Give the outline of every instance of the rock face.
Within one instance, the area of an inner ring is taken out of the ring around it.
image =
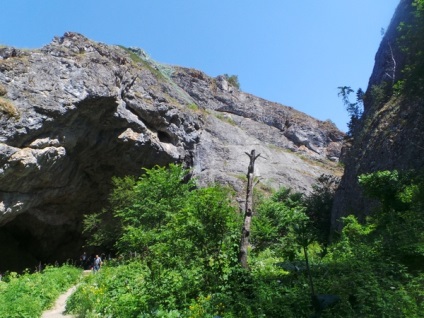
[[[406,96],[390,96],[391,84],[401,77],[401,71],[405,63],[405,55],[398,46],[398,27],[401,22],[408,22],[411,18],[412,0],[402,0],[399,4],[380,46],[375,58],[375,65],[367,88],[364,113],[359,127],[355,132],[352,141],[344,147],[342,160],[345,164],[345,171],[336,195],[332,216],[332,223],[334,228],[340,228],[340,218],[349,214],[355,214],[361,219],[371,213],[375,203],[364,197],[358,183],[358,176],[364,173],[374,172],[379,170],[408,169],[424,169],[424,159],[423,155],[424,143],[424,124],[423,99],[418,97],[410,98]],[[392,61],[396,61],[395,69]]]
[[[191,168],[200,185],[217,182],[229,185],[242,192],[248,160],[244,153],[254,149],[262,155],[257,161],[257,173],[261,175],[263,188],[284,186],[307,192],[320,174],[341,174],[337,164],[344,135],[330,122],[319,121],[291,108],[267,101],[243,92],[230,85],[225,76],[211,78],[197,70],[160,65],[149,58],[143,51],[96,43],[77,33],[67,33],[39,50],[25,51],[7,47],[0,49],[0,235],[4,251],[12,264],[6,264],[4,259],[0,260],[0,267],[17,265],[12,261],[18,253],[25,254],[24,266],[29,266],[37,261],[50,262],[77,256],[84,240],[81,234],[83,214],[98,211],[105,204],[112,176],[140,175],[143,167],[180,163]]]

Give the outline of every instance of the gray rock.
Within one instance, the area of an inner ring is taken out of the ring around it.
[[[424,158],[422,154],[424,147],[424,117],[422,96],[391,96],[391,85],[402,77],[402,70],[406,61],[405,48],[400,48],[398,38],[398,27],[401,22],[408,24],[412,18],[412,0],[401,0],[398,6],[376,54],[374,68],[369,81],[364,108],[364,112],[358,128],[353,135],[353,139],[346,143],[342,151],[342,160],[345,165],[345,172],[336,194],[332,214],[332,225],[339,230],[342,226],[341,218],[351,214],[356,215],[361,221],[365,221],[366,217],[375,210],[377,202],[365,197],[358,183],[358,177],[362,174],[383,170],[404,170],[415,169],[420,172],[424,167]],[[375,87],[380,87],[380,94],[373,94]],[[396,70],[393,66],[393,58],[396,62]],[[385,95],[383,100],[381,90]]]
[[[140,49],[126,49],[94,42],[79,34],[69,32],[41,49],[21,52],[8,48],[0,51],[0,83],[6,94],[0,98],[0,205],[0,231],[4,231],[16,238],[31,238],[23,246],[40,260],[49,261],[77,255],[77,251],[83,244],[81,233],[82,215],[99,210],[105,205],[112,176],[140,175],[143,167],[180,163],[192,168],[200,186],[215,182],[229,185],[238,191],[240,204],[244,198],[243,190],[248,158],[245,153],[253,149],[262,155],[257,161],[257,172],[264,188],[284,186],[307,192],[320,174],[341,174],[337,163],[344,135],[332,123],[319,121],[289,107],[270,102],[243,92],[230,85],[223,76],[212,78],[197,70],[157,64]]]

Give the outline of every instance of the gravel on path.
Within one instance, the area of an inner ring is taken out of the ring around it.
[[[54,307],[48,310],[43,313],[42,318],[59,318],[64,317],[71,318],[74,316],[70,315],[66,315],[64,314],[67,300],[75,291],[77,287],[78,286],[74,285],[63,294],[59,296],[54,305]]]

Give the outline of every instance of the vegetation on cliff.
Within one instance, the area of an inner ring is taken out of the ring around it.
[[[381,57],[377,57],[377,61],[381,58],[382,69],[377,69],[376,73],[381,73],[379,78],[373,80],[365,93],[360,87],[356,93],[356,101],[352,103],[349,99],[349,95],[355,91],[351,87],[347,86],[338,87],[339,91],[339,95],[342,99],[350,118],[348,125],[348,136],[357,136],[363,134],[365,130],[370,129],[369,125],[372,120],[373,115],[378,114],[380,109],[392,99],[392,105],[399,98],[410,100],[423,98],[424,84],[424,39],[422,35],[424,32],[424,0],[409,0],[401,3],[400,7],[405,6],[404,13],[398,14],[402,16],[401,22],[395,24],[397,20],[393,21],[391,26],[394,30],[389,37],[384,36],[381,45],[382,50]],[[364,104],[367,112],[364,114]],[[363,113],[366,117],[362,118]]]
[[[396,80],[394,84],[394,90],[397,94],[402,93],[410,95],[417,95],[421,96],[424,88],[424,40],[423,36],[424,30],[424,0],[413,0],[411,6],[411,17],[409,21],[404,21],[399,24],[398,29],[399,34],[398,36],[397,43],[404,56],[405,60],[404,66],[401,70],[402,74],[401,78]]]
[[[328,200],[317,200],[318,195],[327,199],[328,191],[318,186],[313,200],[283,188],[270,197],[263,197],[257,203],[251,236],[252,248],[249,253],[249,269],[242,268],[237,259],[241,222],[236,209],[232,208],[230,196],[220,187],[195,188],[192,181],[184,181],[187,171],[177,166],[149,169],[141,179],[129,181],[122,178],[111,198],[111,212],[119,229],[115,246],[121,256],[107,264],[98,274],[90,276],[70,299],[68,309],[81,317],[112,316],[123,317],[308,317],[313,314],[318,317],[418,317],[424,308],[422,291],[418,288],[424,281],[423,269],[415,266],[422,250],[422,222],[410,228],[407,237],[401,227],[411,220],[422,218],[424,180],[419,178],[406,182],[395,171],[362,176],[360,181],[368,194],[382,201],[376,217],[361,225],[353,216],[346,217],[344,230],[330,243],[318,236],[319,219],[310,214],[311,207],[324,208]],[[392,246],[388,240],[395,234],[398,245]],[[88,218],[87,223],[88,229],[93,229],[93,219]],[[415,255],[415,258],[405,259],[404,255]],[[101,237],[96,237],[96,244],[102,243]],[[383,189],[393,189],[389,196]],[[391,219],[392,213],[397,216],[396,220]]]
[[[402,173],[411,169],[422,170],[424,166],[422,151],[424,147],[424,128],[423,97],[424,69],[423,65],[424,43],[423,33],[424,29],[424,2],[420,0],[405,0],[400,2],[388,29],[383,36],[380,46],[375,58],[375,64],[373,72],[370,78],[369,85],[363,97],[364,110],[358,120],[351,121],[355,127],[351,135],[345,144],[341,160],[344,164],[345,169],[339,190],[336,196],[332,214],[332,226],[339,228],[343,225],[337,221],[353,212],[363,222],[373,211],[372,200],[366,196],[358,181],[358,175],[396,169]]]

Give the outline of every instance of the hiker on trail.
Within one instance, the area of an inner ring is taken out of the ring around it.
[[[86,269],[88,259],[87,256],[86,252],[83,252],[83,253],[80,258],[80,266],[84,269]]]
[[[100,255],[96,255],[95,260],[94,258],[93,271],[96,272],[100,269],[100,268],[102,264],[102,259],[98,256]]]

